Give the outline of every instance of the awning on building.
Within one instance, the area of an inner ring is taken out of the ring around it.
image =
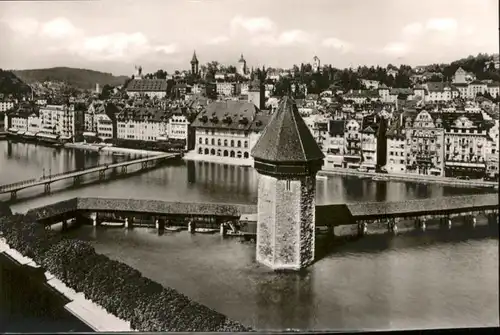
[[[484,168],[486,164],[482,163],[464,162],[445,162],[446,166],[453,166],[467,168]]]
[[[22,136],[23,135],[27,132],[23,130],[21,132],[20,130],[17,134]]]
[[[9,128],[8,131],[12,133],[17,133],[19,130],[16,128]]]
[[[24,133],[24,136],[33,137],[35,136],[35,134],[31,132],[28,131]]]
[[[84,131],[83,136],[91,137],[95,137],[98,135],[94,132],[85,132]]]

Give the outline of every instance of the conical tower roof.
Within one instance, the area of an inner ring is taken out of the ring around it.
[[[245,62],[246,62],[243,56],[243,55],[242,53],[238,62],[240,63]]]
[[[306,163],[323,160],[324,156],[309,129],[300,115],[295,102],[291,97],[285,96],[282,100],[277,110],[272,116],[263,133],[253,148],[251,153],[254,159],[276,164],[290,163],[294,164],[301,163]]]
[[[196,53],[194,50],[193,56],[191,62],[192,63],[198,63],[198,59],[197,58]]]

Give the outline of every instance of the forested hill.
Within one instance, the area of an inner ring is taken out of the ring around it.
[[[29,94],[31,91],[30,87],[27,85],[11,71],[5,71],[0,68],[0,91],[4,96],[8,96],[12,94],[13,96],[18,97],[24,94]]]
[[[63,67],[56,67],[54,68],[23,70],[13,70],[12,72],[14,73],[20,78],[27,83],[50,81],[64,82],[73,87],[83,89],[94,89],[97,82],[102,87],[105,85],[117,86],[123,84],[127,78],[126,76],[114,76],[110,73],[105,73],[91,70]]]

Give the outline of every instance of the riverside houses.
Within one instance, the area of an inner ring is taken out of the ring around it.
[[[75,136],[79,135],[79,133],[83,133],[84,126],[84,111],[80,110],[76,110],[74,105],[49,105],[40,107],[40,120],[41,128],[40,130],[43,136],[57,138],[64,141],[74,140]]]
[[[167,132],[167,127],[170,114],[169,112],[154,108],[138,107],[125,107],[117,116],[117,139],[155,141],[160,137],[164,136]]]
[[[361,161],[361,137],[360,131],[361,127],[359,123],[355,120],[350,120],[346,122],[344,130],[345,148],[344,163],[345,167],[350,168],[359,168]]]
[[[127,84],[126,89],[127,94],[131,97],[140,96],[147,96],[151,98],[155,97],[160,98],[166,97],[167,93],[167,80],[159,79],[144,79],[142,73],[142,67],[138,67],[137,72],[134,76],[132,80]]]
[[[499,174],[499,121],[494,119],[494,123],[491,127],[488,132],[488,139],[486,149],[487,171],[487,175],[491,178],[498,178]]]
[[[486,172],[486,159],[487,131],[481,111],[456,111],[452,112],[441,113],[443,124],[445,131],[445,174],[447,177],[468,176],[472,178],[483,178]]]
[[[208,105],[206,109],[200,113],[192,124],[192,128],[195,129],[195,150],[197,154],[201,155],[225,157],[228,161],[239,159],[244,159],[251,162],[250,152],[266,125],[269,119],[269,115],[261,111],[253,104],[248,102],[234,101],[226,101],[222,102],[214,102]]]
[[[428,111],[421,111],[414,117],[409,115],[404,117],[404,125],[406,136],[406,171],[410,173],[415,173],[425,175],[431,175],[444,176],[444,152],[443,148],[444,136],[443,121],[440,115],[436,114],[431,115]]]
[[[336,167],[344,167],[345,142],[346,143],[344,136],[345,128],[347,122],[344,120],[329,120],[328,125],[328,129],[326,145],[323,149],[325,156],[325,160],[324,165],[326,169],[330,169]]]
[[[394,121],[389,129],[386,134],[387,140],[387,156],[385,168],[390,173],[406,173],[405,141],[406,143],[405,130],[402,126],[402,123],[398,121]]]

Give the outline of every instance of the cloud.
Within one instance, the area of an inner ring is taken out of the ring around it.
[[[208,40],[208,41],[205,42],[205,44],[210,45],[218,45],[223,44],[229,41],[229,37],[222,35],[221,35]]]
[[[152,54],[170,55],[178,52],[178,47],[176,44],[158,45],[152,44],[146,36],[139,32],[129,34],[121,32],[113,34],[85,37],[81,41],[77,41],[68,47],[70,52],[78,55],[90,60],[98,61],[105,60],[133,60],[145,55]]]
[[[278,34],[265,34],[256,36],[252,38],[251,43],[255,46],[260,46],[262,45],[274,47],[285,46],[289,46],[303,44],[308,44],[314,42],[316,38],[315,36],[304,31],[297,29],[285,31]]]
[[[55,39],[63,39],[83,34],[82,30],[76,28],[67,18],[60,17],[47,22],[41,25],[40,34],[47,37]]]
[[[388,44],[383,48],[383,52],[390,54],[394,56],[399,56],[409,51],[409,49],[408,45],[400,42],[392,42]]]
[[[323,47],[337,49],[337,50],[341,50],[342,52],[346,52],[350,51],[353,47],[351,44],[344,41],[340,39],[334,37],[330,37],[325,39],[321,43]]]
[[[427,21],[425,26],[427,30],[432,31],[439,31],[443,32],[450,31],[456,31],[458,28],[458,24],[456,20],[451,18],[434,18]]]
[[[37,20],[30,18],[19,18],[17,19],[12,19],[4,21],[7,25],[14,33],[18,34],[23,37],[28,37],[37,34],[39,29],[39,23]]]
[[[403,34],[406,36],[413,36],[422,34],[424,31],[424,26],[422,23],[418,22],[414,22],[405,26],[403,29]]]
[[[247,18],[240,16],[236,16],[231,20],[230,27],[232,32],[236,33],[241,30],[243,30],[251,34],[263,33],[270,32],[275,30],[275,23],[270,19],[266,17],[255,17]]]

